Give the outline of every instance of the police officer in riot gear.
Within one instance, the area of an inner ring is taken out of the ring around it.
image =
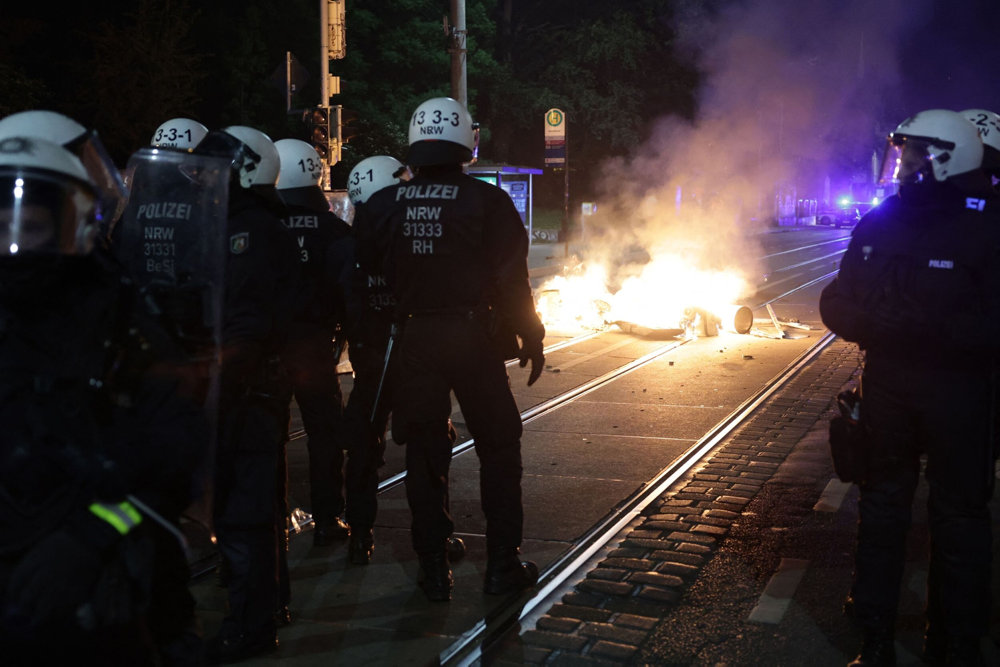
[[[176,133],[160,133],[161,140],[173,135],[176,146],[142,147],[128,159],[124,177],[130,188],[130,197],[117,226],[111,253],[150,303],[154,303],[162,322],[184,351],[192,367],[200,368],[201,392],[214,446],[218,429],[218,397],[220,374],[221,326],[228,191],[233,156],[201,156],[180,145]],[[210,467],[215,452],[208,446],[203,453],[204,471],[199,497],[184,511],[185,531],[198,550],[188,554],[159,547],[156,552],[159,567],[156,588],[174,614],[160,614],[158,621],[168,627],[186,618],[192,627],[197,627],[193,598],[187,585],[191,575],[188,561],[211,554],[212,498]]]
[[[45,110],[25,110],[0,119],[0,136],[25,136],[42,138],[61,145],[79,158],[98,189],[98,202],[95,214],[98,224],[97,242],[101,245],[108,245],[111,241],[115,226],[123,210],[128,197],[128,192],[122,177],[95,130],[86,128],[75,120],[57,112]]]
[[[345,410],[343,429],[345,444],[348,450],[346,484],[347,492],[347,518],[351,528],[348,559],[355,564],[364,565],[370,562],[374,549],[373,529],[377,511],[378,468],[382,465],[391,398],[391,381],[387,381],[387,354],[394,313],[395,299],[382,274],[371,275],[360,269],[353,261],[343,285],[347,300],[346,334],[350,343],[350,358],[354,376],[354,382]],[[406,176],[406,167],[390,156],[373,156],[361,160],[351,171],[348,178],[348,194],[355,211],[363,207],[371,195],[384,188],[399,183],[401,175]],[[363,220],[356,217],[355,221],[364,225]]]
[[[285,558],[278,533],[284,530],[285,516],[279,505],[282,491],[280,459],[287,436],[290,393],[277,356],[284,342],[298,270],[294,246],[281,221],[287,214],[274,187],[279,175],[279,155],[272,141],[261,131],[245,126],[230,126],[219,132],[210,132],[195,150],[204,154],[224,154],[236,144],[228,211],[220,393],[220,426],[214,488],[214,526],[220,552],[226,566],[230,611],[219,633],[208,645],[208,658],[214,662],[234,660],[275,650],[277,643],[275,611],[287,606],[287,587],[279,590],[279,579],[287,585],[287,575],[278,572]]]
[[[337,372],[341,343],[334,344],[343,316],[343,297],[339,293],[339,277],[350,257],[349,242],[350,226],[331,212],[329,204],[319,184],[324,163],[312,146],[301,140],[289,138],[276,141],[281,166],[277,189],[289,212],[283,222],[294,238],[301,269],[296,308],[282,356],[307,436],[311,510],[314,523],[314,545],[323,546],[348,538],[349,528],[340,516],[344,510],[344,453],[336,434],[342,417],[343,399]]]
[[[359,261],[372,275],[384,271],[394,291],[401,330],[398,346],[398,374],[393,392],[393,439],[407,445],[407,496],[412,514],[412,541],[421,565],[421,586],[430,600],[450,600],[453,583],[446,544],[454,526],[449,512],[447,483],[451,452],[448,424],[453,390],[472,434],[481,464],[481,498],[486,519],[487,563],[484,592],[498,595],[532,586],[537,581],[537,566],[519,559],[522,531],[520,420],[503,360],[518,355],[523,366],[531,362],[530,385],[542,372],[544,329],[535,311],[527,270],[527,234],[510,198],[501,189],[463,174],[463,164],[472,160],[477,132],[465,107],[451,98],[433,98],[418,106],[410,119],[408,164],[417,171],[413,180],[375,192],[354,219],[359,231]],[[509,347],[515,333],[521,340],[520,350]]]
[[[893,634],[904,564],[906,537],[922,454],[926,456],[931,546],[924,659],[945,664],[981,664],[979,641],[985,635],[990,614],[991,523],[988,504],[994,485],[991,427],[993,419],[993,373],[1000,308],[1000,230],[996,201],[980,168],[983,148],[975,127],[957,112],[937,109],[921,112],[903,121],[889,137],[883,178],[899,184],[898,192],[866,215],[856,227],[836,278],[822,293],[820,307],[824,324],[865,351],[861,419],[868,455],[866,473],[860,485],[858,537],[850,605],[865,635],[861,653],[851,665],[895,664]]]
[[[198,390],[198,379],[174,339],[158,323],[158,314],[127,277],[93,253],[99,192],[80,160],[58,144],[35,137],[4,136],[0,141],[0,404],[5,431],[0,448],[0,523],[0,643],[10,664],[150,664],[171,659],[155,653],[176,639],[149,617],[163,612],[154,589],[154,550],[169,544],[153,535],[158,531],[174,542],[178,515],[196,494],[194,477],[210,437]]]

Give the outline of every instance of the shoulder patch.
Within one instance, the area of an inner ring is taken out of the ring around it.
[[[233,254],[243,254],[249,247],[249,232],[240,232],[242,233],[235,234],[230,237],[230,252]]]

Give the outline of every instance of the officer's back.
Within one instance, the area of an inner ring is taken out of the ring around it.
[[[387,278],[394,284],[399,311],[404,317],[407,313],[450,308],[477,308],[493,288],[490,283],[498,273],[498,259],[516,254],[524,228],[515,229],[509,216],[503,215],[511,205],[508,197],[502,190],[463,173],[461,165],[423,166],[412,180],[375,193],[368,202],[378,234],[392,246],[384,249],[392,255],[387,264]],[[399,207],[396,202],[405,202],[405,207]]]

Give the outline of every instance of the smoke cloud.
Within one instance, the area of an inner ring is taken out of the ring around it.
[[[647,141],[632,155],[603,164],[598,214],[584,221],[590,257],[618,267],[619,279],[637,269],[628,262],[665,252],[687,255],[707,269],[743,270],[752,285],[762,269],[754,260],[763,253],[753,240],[774,224],[776,196],[816,200],[820,207],[853,183],[872,184],[873,154],[880,158],[885,136],[904,118],[923,108],[990,108],[980,94],[992,81],[970,81],[993,70],[985,62],[976,75],[968,70],[971,54],[981,51],[987,41],[967,41],[972,25],[983,18],[977,11],[988,4],[981,0],[954,0],[948,4],[950,34],[941,34],[944,4],[933,0],[758,0],[728,3],[723,9],[707,10],[704,2],[679,2],[675,26],[681,53],[695,61],[703,75],[697,116],[693,122],[669,116],[656,122]],[[1000,42],[996,28],[990,43]]]

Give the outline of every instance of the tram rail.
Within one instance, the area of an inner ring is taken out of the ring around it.
[[[479,620],[457,641],[440,654],[440,665],[469,665],[481,658],[506,633],[516,630],[521,622],[537,608],[549,605],[565,583],[587,569],[595,554],[606,548],[646,507],[670,491],[673,486],[699,464],[732,432],[747,421],[762,404],[782,388],[825,349],[836,337],[829,331],[709,431],[685,452],[670,463],[574,542],[563,554],[553,561],[541,572],[537,586],[521,595],[510,596],[490,612],[489,616]],[[657,357],[667,351],[661,349]]]

